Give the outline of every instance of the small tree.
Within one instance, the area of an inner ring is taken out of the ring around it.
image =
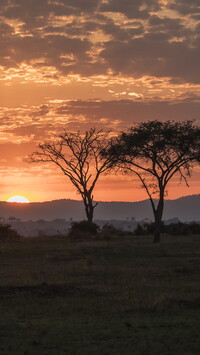
[[[167,194],[166,188],[168,183],[175,174],[179,174],[180,180],[184,180],[188,186],[187,178],[191,176],[191,170],[193,163],[199,162],[200,158],[200,128],[194,125],[192,121],[177,122],[169,121],[164,122],[156,121],[149,121],[136,124],[127,132],[123,132],[119,137],[111,140],[108,150],[102,150],[102,156],[112,158],[115,166],[122,169],[126,172],[133,173],[137,175],[150,200],[155,220],[154,242],[160,242],[160,232],[164,206],[164,199]],[[154,197],[158,198],[156,201]]]
[[[49,162],[59,167],[63,173],[67,176],[80,194],[84,204],[86,215],[89,222],[93,221],[94,210],[97,205],[97,202],[94,203],[93,198],[93,192],[100,175],[110,168],[111,164],[110,157],[101,159],[101,150],[106,148],[107,141],[101,130],[96,132],[96,129],[90,129],[82,136],[80,132],[74,133],[67,133],[66,131],[62,134],[58,136],[54,142],[46,142],[39,145],[39,149],[30,156],[31,162]]]

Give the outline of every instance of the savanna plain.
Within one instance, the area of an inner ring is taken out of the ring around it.
[[[135,354],[143,355],[168,354],[200,354],[200,236],[162,236],[161,244],[153,244],[153,236],[109,235],[79,239],[64,237],[25,238],[0,242],[0,314],[0,354],[18,355],[39,354],[58,355],[71,354]]]

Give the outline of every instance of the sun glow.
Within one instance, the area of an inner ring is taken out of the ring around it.
[[[6,201],[8,202],[23,203],[29,203],[30,201],[25,197],[17,195],[11,197]]]

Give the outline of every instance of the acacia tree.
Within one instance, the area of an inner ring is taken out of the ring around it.
[[[84,204],[86,215],[89,222],[93,221],[94,210],[98,203],[93,201],[93,192],[99,176],[111,167],[111,159],[108,157],[102,159],[101,154],[102,149],[106,149],[107,141],[105,135],[101,130],[97,132],[94,127],[81,136],[80,132],[74,133],[69,133],[65,131],[64,133],[57,136],[54,142],[46,142],[42,144],[39,144],[39,149],[30,156],[31,162],[49,162],[59,167],[63,173],[67,176],[80,194]]]
[[[184,180],[188,186],[188,179],[191,175],[191,169],[194,163],[199,163],[200,159],[200,128],[191,121],[176,122],[170,121],[161,122],[159,121],[148,121],[133,125],[128,132],[123,132],[116,138],[111,140],[108,148],[102,151],[102,156],[109,157],[113,159],[114,166],[122,169],[127,172],[136,174],[140,181],[142,186],[146,191],[151,203],[155,221],[154,242],[160,242],[160,232],[164,206],[164,200],[167,193],[166,187],[175,174],[179,174],[180,180]]]

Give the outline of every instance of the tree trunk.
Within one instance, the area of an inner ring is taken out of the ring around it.
[[[160,197],[157,208],[154,213],[155,223],[154,238],[153,242],[155,243],[159,243],[160,241],[161,226],[163,213],[164,205],[164,190],[160,192]]]
[[[156,210],[155,217],[155,225],[154,234],[154,238],[153,242],[155,243],[159,243],[160,241],[161,224],[161,220],[158,216],[158,210]]]
[[[88,222],[92,223],[93,221],[94,209],[93,202],[91,198],[87,198],[87,200],[85,197],[84,202],[84,203],[86,215]]]
[[[93,206],[91,209],[91,206],[88,206],[87,218],[88,222],[92,223],[93,221],[93,211],[94,213]]]

